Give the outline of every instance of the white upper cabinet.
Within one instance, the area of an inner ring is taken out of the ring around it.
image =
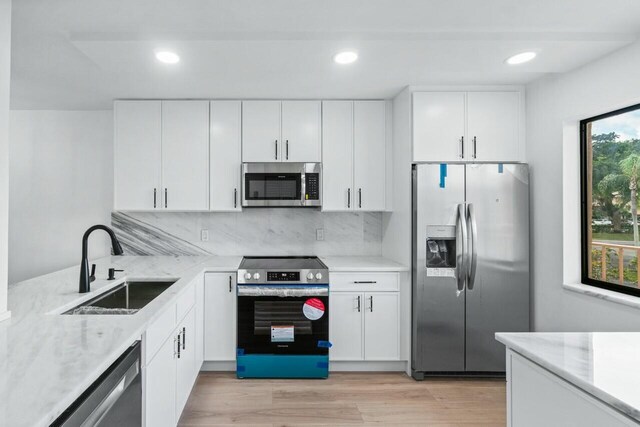
[[[114,106],[114,155],[115,159],[114,178],[114,210],[151,210],[160,206],[161,188],[161,140],[162,116],[161,101],[115,101]]]
[[[283,155],[282,151],[281,130],[281,101],[242,101],[242,158],[243,162],[269,162],[282,161]]]
[[[422,92],[413,94],[413,161],[454,161],[463,160],[463,145],[465,133],[465,92]]]
[[[163,208],[171,210],[209,210],[209,101],[162,101],[162,156]]]
[[[283,146],[282,161],[291,162],[321,162],[321,103],[318,101],[282,101],[282,140]]]
[[[354,205],[356,210],[371,211],[385,211],[386,172],[386,117],[384,101],[354,101]]]
[[[210,211],[241,211],[241,155],[242,151],[241,106],[241,101],[212,101],[210,105]]]
[[[322,147],[323,169],[323,190],[322,209],[326,211],[352,210],[354,205],[353,180],[353,101],[324,101],[322,107]]]
[[[417,92],[413,94],[413,161],[420,162],[428,161],[439,162],[466,161],[470,162],[481,161],[522,161],[522,101],[520,92],[515,90],[506,91],[446,92]]]
[[[473,160],[482,161],[514,161],[519,159],[520,155],[519,137],[520,97],[520,92],[468,92],[467,97],[467,113],[468,117],[467,128],[469,152]]]

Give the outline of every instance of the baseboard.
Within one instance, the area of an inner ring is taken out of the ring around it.
[[[329,370],[333,372],[407,372],[408,368],[408,361],[330,361]],[[201,371],[212,371],[235,372],[236,368],[236,361],[205,361],[202,366]]]

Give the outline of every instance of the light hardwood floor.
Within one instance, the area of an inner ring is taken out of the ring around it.
[[[477,379],[428,379],[419,383],[401,373],[332,373],[328,380],[237,380],[234,373],[217,373],[209,372],[200,374],[180,421],[180,426],[219,426],[223,425],[264,426],[341,426],[366,425],[389,426],[395,425],[410,426],[504,426],[506,415],[505,380]]]

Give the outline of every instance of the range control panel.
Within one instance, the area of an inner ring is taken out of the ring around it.
[[[320,200],[320,174],[316,173],[305,173],[305,183],[306,187],[305,194],[305,200]]]
[[[300,272],[275,272],[267,271],[267,281],[271,282],[272,281],[284,281],[289,282],[296,281],[300,281]]]

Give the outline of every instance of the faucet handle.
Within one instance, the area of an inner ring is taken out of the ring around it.
[[[90,277],[90,282],[93,282],[95,280],[96,264],[92,264],[91,272]]]

